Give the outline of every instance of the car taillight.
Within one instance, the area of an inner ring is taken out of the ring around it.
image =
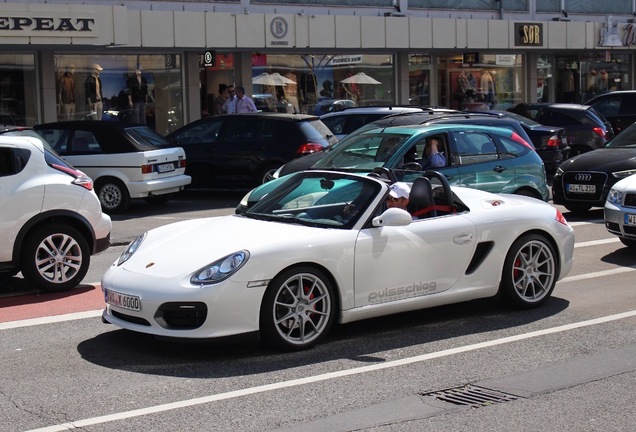
[[[533,146],[527,142],[520,136],[515,132],[512,132],[512,134],[511,139],[516,142],[521,144],[533,150],[535,150]]]
[[[322,150],[323,148],[324,147],[320,144],[314,143],[306,143],[302,145],[297,149],[296,154],[301,155],[312,153],[314,153]]]
[[[559,147],[561,143],[561,141],[558,137],[558,136],[555,135],[551,137],[550,138],[547,143],[547,147]]]
[[[567,220],[565,218],[558,209],[557,212],[555,219],[558,222],[564,225],[568,226]]]
[[[185,168],[186,166],[186,161],[185,159],[181,159],[177,161],[177,168]]]
[[[606,133],[604,129],[602,128],[597,127],[593,128],[594,133],[595,132],[603,138],[605,139],[606,137]]]
[[[50,165],[55,169],[59,171],[63,172],[73,177],[74,177],[73,184],[83,187],[90,191],[93,189],[93,184],[92,179],[85,175],[83,172],[76,170],[63,166],[55,164]]]
[[[144,174],[149,174],[153,172],[153,167],[150,163],[150,165],[142,165],[141,170],[143,175]]]

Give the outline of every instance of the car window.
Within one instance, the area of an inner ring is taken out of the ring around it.
[[[335,134],[347,134],[351,132],[345,132],[345,124],[347,120],[347,116],[341,115],[343,116],[333,116],[321,119],[324,124],[329,128],[329,130]]]
[[[180,144],[195,144],[216,142],[217,140],[223,124],[223,119],[217,119],[213,120],[208,120],[193,124],[174,133],[170,138]]]
[[[316,141],[320,142],[326,139],[331,143],[334,143],[338,141],[333,137],[333,132],[320,120],[310,120],[312,121],[301,122],[300,128],[304,135],[311,141]]]
[[[488,134],[476,132],[458,132],[454,134],[455,142],[459,159],[457,162],[461,165],[477,163],[499,159],[496,146],[493,140]]]
[[[546,111],[542,119],[543,123],[547,125],[556,126],[561,126],[578,125],[579,121],[567,115],[558,112],[550,111]]]
[[[529,149],[524,145],[509,138],[499,136],[498,139],[505,151],[505,155],[502,156],[508,158],[518,156],[527,153]]]
[[[260,134],[264,122],[262,119],[244,118],[237,118],[229,120],[225,141],[230,142],[237,142],[256,141]]]
[[[515,113],[506,113],[505,116],[515,120],[522,124],[527,126],[531,128],[534,127],[541,126],[541,124],[536,121],[533,120]]]
[[[71,149],[70,154],[101,154],[102,152],[101,148],[95,137],[91,131],[76,130],[73,135],[71,139]]]
[[[344,140],[338,144],[335,148],[322,158],[314,165],[314,168],[332,168],[364,170],[371,170],[375,167],[384,165],[385,162],[388,161],[410,136],[406,134],[380,133],[367,133],[354,136],[350,135],[351,139]]]
[[[612,96],[605,97],[600,100],[592,105],[593,108],[605,116],[612,115],[618,115],[621,107],[622,96],[616,95]]]
[[[636,147],[636,124],[633,125],[625,129],[625,130],[608,142],[607,147]]]
[[[275,138],[275,134],[274,129],[272,122],[266,120],[263,124],[261,132],[259,139],[261,141],[270,141],[274,139]]]
[[[66,155],[70,154],[68,139],[70,133],[68,130],[58,129],[38,129],[37,132],[58,154],[62,155]]]
[[[593,125],[596,126],[603,124],[607,124],[608,122],[606,118],[600,113],[593,108],[589,108],[586,112],[586,117],[587,117],[584,121],[584,123],[588,123]]]
[[[14,175],[18,173],[19,171],[16,157],[13,149],[0,147],[0,177]]]
[[[146,126],[137,126],[131,127],[125,129],[126,134],[128,134],[139,146],[146,147],[161,147],[169,145],[167,140],[152,129]]]

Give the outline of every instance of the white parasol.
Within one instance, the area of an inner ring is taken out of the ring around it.
[[[341,81],[341,83],[350,84],[372,84],[374,85],[381,84],[381,82],[376,80],[373,78],[367,75],[363,72],[360,72],[356,74],[345,79]]]
[[[271,74],[267,73],[263,73],[253,78],[252,83],[257,85],[280,86],[285,86],[289,84],[296,84],[296,82],[281,75],[275,72]]]

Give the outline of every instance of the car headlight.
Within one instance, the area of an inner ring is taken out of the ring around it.
[[[560,166],[556,169],[554,176],[554,177],[558,177],[562,175],[563,175],[564,171]]]
[[[242,250],[226,256],[196,271],[191,278],[191,283],[198,285],[214,284],[222,281],[228,278],[237,271],[246,263],[250,256],[248,250]]]
[[[609,193],[607,197],[607,202],[608,202],[615,205],[621,205],[623,194],[623,192],[612,188]]]
[[[615,172],[612,173],[613,176],[618,179],[622,179],[630,176],[636,174],[636,169],[632,169],[632,170],[619,171]]]
[[[147,236],[147,232],[145,232],[132,241],[122,253],[119,258],[117,262],[117,266],[121,265],[125,262],[137,251],[141,244]]]

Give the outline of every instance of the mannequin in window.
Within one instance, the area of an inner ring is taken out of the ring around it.
[[[608,91],[609,85],[608,75],[607,71],[604,69],[600,71],[600,72],[598,80],[598,88],[599,92],[601,92]]]
[[[128,85],[129,89],[129,105],[132,110],[131,121],[137,123],[146,124],[146,107],[148,95],[148,87],[147,80],[143,77],[141,67],[135,71],[135,75],[129,79]]]
[[[58,102],[60,106],[60,110],[64,120],[67,121],[73,120],[75,112],[75,78],[74,80],[75,65],[72,64],[67,66],[65,72],[60,78],[58,84]]]
[[[103,108],[102,85],[101,77],[99,77],[100,73],[103,69],[99,64],[92,64],[92,73],[85,79],[85,90],[86,98],[91,117],[92,117],[96,120],[102,120]]]
[[[481,75],[480,83],[481,89],[481,95],[482,99],[488,108],[492,108],[495,103],[495,89],[494,82],[493,78],[491,74],[488,70],[482,70]]]

